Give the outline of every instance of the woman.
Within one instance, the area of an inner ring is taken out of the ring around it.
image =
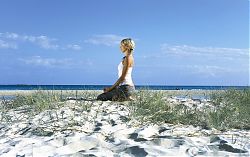
[[[134,84],[132,80],[132,76],[131,76],[134,63],[133,53],[135,46],[135,44],[133,40],[129,38],[125,38],[127,39],[123,39],[120,44],[120,48],[122,52],[125,55],[122,60],[118,66],[118,80],[110,87],[104,88],[104,93],[100,94],[97,98],[97,100],[108,101],[106,100],[122,101],[126,100],[130,100],[132,99],[132,95],[135,90]]]

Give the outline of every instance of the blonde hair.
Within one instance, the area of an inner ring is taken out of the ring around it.
[[[127,47],[129,47],[127,48],[131,51],[133,51],[135,47],[135,42],[130,38],[126,38],[122,40],[121,43],[123,45]]]

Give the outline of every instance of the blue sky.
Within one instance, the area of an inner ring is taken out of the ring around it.
[[[135,85],[249,85],[249,0],[125,0],[102,0],[40,0],[1,0],[0,5],[0,84],[113,84],[117,78],[117,66],[123,56],[119,48],[119,41],[127,36],[135,39],[136,47],[134,54],[135,62],[133,77]]]

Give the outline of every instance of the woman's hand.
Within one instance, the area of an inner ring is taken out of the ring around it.
[[[110,88],[108,87],[106,87],[103,89],[104,93],[111,91],[110,90]]]

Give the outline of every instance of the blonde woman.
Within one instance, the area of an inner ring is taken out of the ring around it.
[[[132,78],[132,71],[134,63],[133,53],[135,46],[135,42],[130,38],[125,38],[127,39],[123,39],[120,44],[120,49],[125,56],[124,56],[122,60],[118,66],[118,80],[110,87],[104,88],[104,93],[100,94],[97,98],[97,100],[107,101],[108,100],[121,101],[128,100],[132,99],[131,95],[132,96],[135,90],[134,84]]]

